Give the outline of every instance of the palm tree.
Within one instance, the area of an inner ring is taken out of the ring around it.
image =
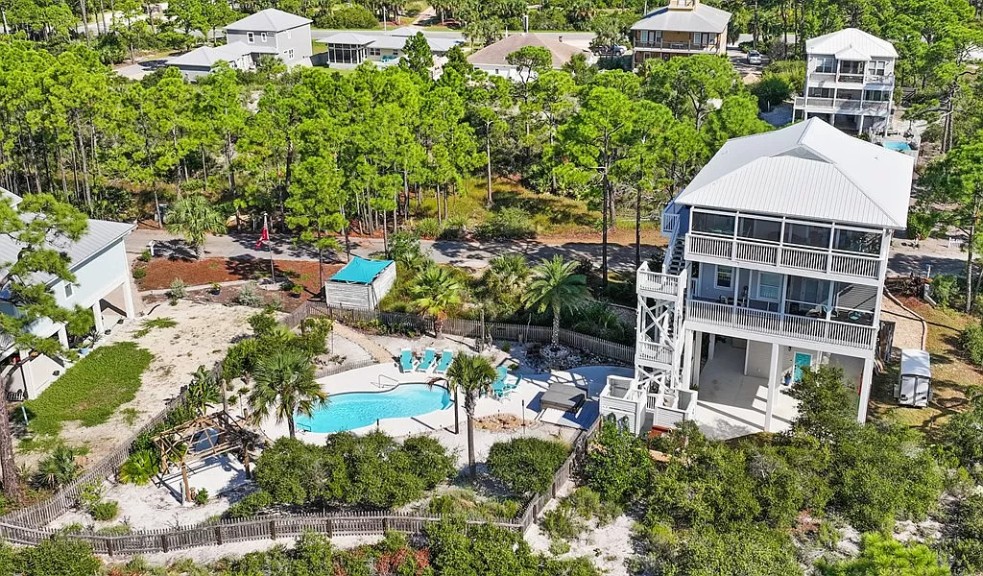
[[[473,421],[477,399],[482,394],[490,394],[496,377],[496,371],[487,359],[478,355],[462,354],[456,356],[448,370],[446,379],[448,390],[456,395],[459,393],[464,395],[464,407],[467,417],[467,430],[469,473],[473,479],[476,475],[476,467],[474,453],[474,431]],[[433,379],[432,384],[441,379]]]
[[[560,315],[563,310],[573,310],[589,297],[585,276],[576,273],[577,263],[573,261],[566,261],[558,255],[550,260],[545,260],[533,269],[532,278],[523,297],[523,301],[527,307],[541,314],[551,309],[553,316],[553,323],[551,335],[551,346],[556,347],[559,339]]]
[[[443,321],[447,316],[448,309],[461,303],[461,297],[462,285],[444,268],[434,265],[426,268],[418,277],[415,284],[409,290],[414,297],[413,306],[422,313],[434,317],[434,329],[437,334],[441,334]]]
[[[501,291],[512,290],[521,290],[530,273],[528,263],[524,255],[513,253],[499,255],[491,260],[486,275],[487,283]]]
[[[320,387],[314,377],[315,369],[309,358],[300,350],[293,348],[282,348],[274,351],[259,361],[254,374],[254,384],[249,398],[254,420],[258,423],[267,417],[271,412],[275,413],[277,424],[286,420],[290,438],[295,438],[295,413],[310,416],[316,408],[327,401],[327,395]]]
[[[206,369],[204,365],[200,365],[196,371],[192,376],[192,380],[187,389],[186,398],[186,405],[191,409],[195,416],[203,416],[207,411],[211,407],[220,400],[224,400],[220,394],[220,390],[217,384],[215,373]]]
[[[173,205],[171,211],[167,214],[165,225],[168,231],[182,235],[195,250],[197,260],[203,257],[203,249],[206,233],[217,233],[225,230],[225,219],[214,209],[209,201],[203,195],[189,195],[177,200]]]

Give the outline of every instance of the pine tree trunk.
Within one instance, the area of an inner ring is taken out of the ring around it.
[[[473,421],[474,417],[473,413],[469,411],[467,414],[467,431],[469,472],[472,479],[476,479],[476,467],[474,441],[474,423]]]
[[[640,253],[641,231],[640,227],[641,223],[641,209],[642,193],[641,186],[639,185],[636,192],[635,215],[635,268],[637,271],[641,264],[640,257]]]
[[[6,396],[6,384],[0,387],[0,468],[2,468],[3,494],[9,502],[20,503],[23,499],[23,491],[18,474],[14,457],[13,440]]]
[[[493,205],[492,190],[492,164],[490,146],[490,124],[486,124],[486,167],[487,189],[487,206],[490,207]]]

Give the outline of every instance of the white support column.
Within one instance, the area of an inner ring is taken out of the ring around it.
[[[63,347],[67,348],[69,344],[67,332],[66,327],[63,325],[58,329],[57,336],[60,343]]]
[[[135,313],[133,297],[133,286],[128,275],[124,282],[123,286],[124,308],[126,316],[129,319],[135,318]]]
[[[696,332],[694,337],[695,339],[695,348],[693,368],[693,375],[692,382],[687,386],[688,388],[699,387],[702,361],[702,342],[703,332]]]
[[[865,358],[862,374],[860,395],[857,419],[859,423],[864,423],[866,419],[868,405],[872,386],[873,364],[873,359],[869,358]]]
[[[693,352],[693,331],[689,330],[685,330],[684,339],[683,356],[682,373],[680,383],[680,387],[684,389],[689,389],[692,376]]]
[[[710,334],[708,338],[708,352],[707,357],[708,361],[713,359],[715,354],[715,350],[716,336],[715,334]]]
[[[97,301],[91,308],[93,315],[94,321],[94,325],[96,333],[101,335],[105,332],[104,320],[101,309],[101,302]]]
[[[772,432],[772,425],[775,395],[778,384],[779,374],[778,376],[779,369],[780,347],[778,344],[772,344],[771,349],[770,366],[768,382],[767,398],[764,428],[765,432]]]

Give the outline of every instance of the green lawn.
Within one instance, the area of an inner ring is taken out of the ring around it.
[[[27,402],[26,407],[29,413],[29,428],[34,433],[56,435],[64,422],[78,420],[85,426],[93,426],[107,421],[120,406],[132,400],[140,386],[142,373],[147,369],[153,358],[152,354],[131,342],[124,342],[98,348],[70,368],[36,399]]]

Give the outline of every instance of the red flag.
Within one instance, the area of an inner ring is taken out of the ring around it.
[[[270,240],[269,231],[266,222],[264,218],[264,225],[259,239],[255,245],[255,249],[259,249],[263,247]]]

